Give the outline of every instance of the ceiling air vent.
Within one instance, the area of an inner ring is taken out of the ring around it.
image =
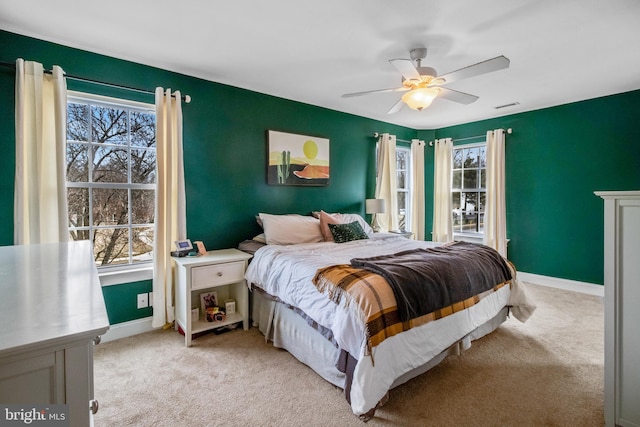
[[[496,109],[500,109],[514,106],[519,105],[519,102],[514,102],[510,103],[494,107]]]

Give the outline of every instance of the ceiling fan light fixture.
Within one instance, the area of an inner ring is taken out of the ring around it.
[[[418,88],[405,93],[402,97],[402,101],[408,106],[412,109],[419,111],[430,106],[433,100],[438,94],[438,90],[434,88]]]

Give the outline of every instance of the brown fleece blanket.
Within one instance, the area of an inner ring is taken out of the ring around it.
[[[510,281],[512,277],[510,269],[503,257],[496,251],[488,246],[466,242],[454,242],[454,243],[434,248],[411,250],[389,255],[366,258],[355,258],[350,261],[353,267],[365,269],[384,277],[394,293],[400,320],[405,322],[459,302],[493,288],[498,284]]]

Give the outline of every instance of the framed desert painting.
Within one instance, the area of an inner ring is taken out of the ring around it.
[[[329,147],[330,143],[329,139],[312,136],[295,134],[269,130],[267,138],[268,148],[267,182],[272,185],[328,186],[330,176]]]

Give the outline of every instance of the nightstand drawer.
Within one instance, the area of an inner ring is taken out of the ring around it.
[[[191,289],[198,289],[216,286],[240,281],[244,279],[245,262],[238,262],[224,263],[198,267],[194,267],[192,270],[192,274]]]

